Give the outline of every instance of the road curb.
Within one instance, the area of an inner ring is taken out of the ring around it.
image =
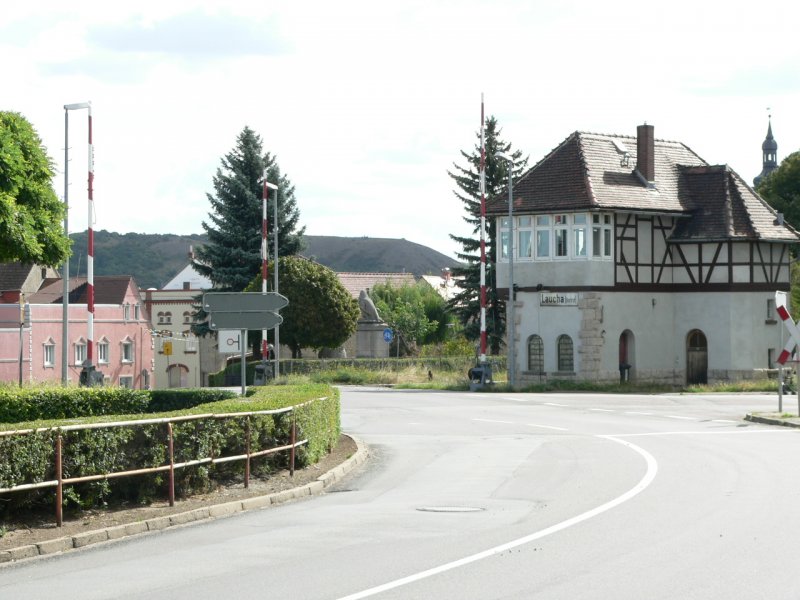
[[[135,523],[114,526],[5,550],[0,552],[0,568],[25,560],[29,560],[74,550],[96,544],[161,530],[180,525],[190,525],[228,516],[250,510],[265,508],[301,498],[320,494],[355,468],[366,461],[369,455],[368,447],[359,439],[353,435],[345,434],[355,442],[357,449],[355,453],[343,462],[320,476],[313,482],[283,491],[236,501],[228,502],[175,514],[152,518]]]
[[[796,428],[800,428],[800,423],[778,418],[774,418],[751,414],[747,414],[744,420],[762,424],[775,425]]]

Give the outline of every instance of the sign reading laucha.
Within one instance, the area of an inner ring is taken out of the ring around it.
[[[578,306],[578,293],[540,293],[540,306]]]

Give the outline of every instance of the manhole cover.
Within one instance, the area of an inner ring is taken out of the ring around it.
[[[429,506],[427,507],[421,507],[417,508],[418,511],[429,512],[459,513],[478,512],[485,510],[484,508],[476,507],[454,506]]]

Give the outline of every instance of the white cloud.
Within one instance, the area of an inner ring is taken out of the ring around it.
[[[407,238],[452,255],[457,249],[447,234],[470,234],[447,172],[475,142],[482,91],[488,113],[498,117],[505,138],[536,162],[575,129],[632,135],[643,120],[655,125],[657,137],[683,141],[710,162],[731,164],[748,181],[760,171],[760,146],[766,131],[766,107],[771,107],[780,158],[800,147],[797,28],[798,8],[763,5],[732,8],[723,2],[651,4],[641,2],[415,1],[394,4],[344,0],[336,3],[312,1],[272,5],[256,2],[145,1],[133,4],[83,2],[71,5],[50,1],[5,6],[0,26],[0,53],[15,60],[5,61],[3,107],[23,113],[35,124],[59,169],[63,169],[64,104],[91,99],[94,117],[96,228],[117,231],[199,233],[210,209],[206,197],[219,162],[246,124],[258,132],[296,187],[298,206],[309,234]],[[86,111],[70,113],[70,221],[73,231],[86,228]]]

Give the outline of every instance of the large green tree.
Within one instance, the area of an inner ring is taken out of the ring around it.
[[[453,192],[464,205],[465,213],[463,219],[472,226],[473,237],[463,237],[451,234],[450,238],[462,245],[462,250],[456,256],[466,264],[452,270],[460,290],[449,302],[450,307],[464,327],[464,333],[469,340],[480,340],[480,210],[481,206],[480,183],[480,163],[481,157],[480,132],[476,133],[477,142],[471,152],[460,151],[466,163],[465,167],[454,162],[454,170],[447,172],[458,188]],[[522,158],[521,150],[512,151],[511,144],[502,140],[501,131],[494,117],[488,117],[485,123],[484,135],[485,143],[485,193],[487,199],[507,191],[508,179],[506,161],[495,157],[498,152],[506,153],[514,159],[513,178],[518,177],[527,167],[528,157]],[[486,315],[489,352],[494,355],[500,353],[505,331],[505,303],[498,298],[494,265],[497,260],[497,247],[494,223],[487,219],[486,228],[486,245],[487,265],[486,276],[487,298]]]
[[[286,176],[281,173],[275,155],[263,151],[261,137],[247,126],[237,137],[236,146],[221,159],[221,165],[213,179],[214,194],[206,194],[211,205],[209,221],[201,223],[208,236],[208,243],[196,249],[195,269],[210,278],[216,290],[231,291],[242,291],[261,268],[263,178],[266,170],[268,182],[278,185],[278,252],[280,256],[292,256],[301,250],[304,228],[298,229],[299,212],[294,194],[294,187]],[[268,246],[271,255],[276,227],[273,219],[275,191],[268,191]]]
[[[291,349],[293,358],[300,358],[302,349],[309,348],[316,350],[340,347],[355,333],[360,312],[357,301],[353,298],[332,270],[311,260],[299,257],[283,257],[279,260],[280,278],[280,294],[289,299],[289,305],[280,311],[284,321],[280,327],[280,341]],[[257,278],[252,284],[258,291],[261,280]]]
[[[783,213],[787,222],[797,229],[800,229],[800,151],[791,154],[784,159],[778,168],[765,178],[761,182],[757,189],[758,193],[776,210]]]
[[[37,133],[29,121],[19,113],[0,111],[0,262],[18,261],[50,266],[60,265],[69,256],[70,241],[63,229],[64,206],[57,196],[52,186],[53,165]]]
[[[374,285],[369,293],[381,317],[396,332],[408,351],[414,351],[417,344],[425,344],[441,342],[445,340],[450,317],[444,298],[426,282],[420,281],[413,284],[405,283],[401,286],[394,286],[387,282]]]

